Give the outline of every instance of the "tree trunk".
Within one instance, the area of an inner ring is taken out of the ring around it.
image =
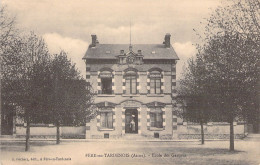
[[[234,151],[234,128],[233,123],[233,119],[231,116],[230,123],[230,151]]]
[[[60,144],[60,124],[61,123],[57,122],[57,131],[56,140],[56,144]]]
[[[204,144],[204,132],[203,123],[204,122],[200,121],[201,129],[201,144]]]
[[[28,117],[27,116],[27,121],[26,134],[26,140],[25,147],[25,151],[28,151],[30,147],[30,121]]]

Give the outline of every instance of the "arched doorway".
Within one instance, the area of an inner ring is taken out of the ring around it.
[[[125,133],[133,134],[137,134],[138,132],[138,113],[137,109],[126,109],[125,114]]]

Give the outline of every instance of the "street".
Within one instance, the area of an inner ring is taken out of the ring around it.
[[[18,165],[27,164],[66,164],[85,165],[106,164],[121,165],[138,164],[142,165],[149,164],[199,164],[199,165],[206,164],[239,164],[243,165],[250,164],[254,164],[258,165],[260,162],[259,158],[260,152],[259,148],[260,144],[260,141],[249,141],[237,140],[235,143],[236,152],[228,152],[229,142],[227,141],[206,141],[205,145],[202,145],[197,142],[145,142],[123,141],[110,141],[83,142],[63,141],[60,145],[56,145],[54,141],[35,141],[31,142],[31,147],[29,152],[24,152],[24,142],[2,142],[1,147],[1,161],[2,165],[8,164],[20,164]]]

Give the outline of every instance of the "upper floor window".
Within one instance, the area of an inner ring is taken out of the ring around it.
[[[127,72],[126,72],[125,76],[126,90],[126,94],[136,94],[137,92],[137,75],[135,71],[129,71]]]
[[[102,94],[112,94],[112,77],[113,77],[111,72],[109,71],[102,71],[100,74],[101,84],[101,88]]]
[[[160,94],[161,92],[161,73],[158,71],[152,71],[150,74],[150,93],[153,94]]]

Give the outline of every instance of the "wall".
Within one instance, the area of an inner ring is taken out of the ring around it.
[[[169,105],[162,109],[163,110],[165,115],[163,115],[164,121],[163,123],[164,129],[162,128],[156,129],[152,129],[148,128],[150,125],[150,121],[148,121],[149,116],[148,114],[149,110],[146,106],[136,102],[137,110],[139,110],[138,119],[139,117],[138,128],[138,134],[144,136],[148,138],[152,138],[154,137],[154,133],[159,133],[159,137],[162,139],[171,139],[172,137],[172,118],[169,116],[172,116],[172,109],[171,105]],[[86,137],[87,139],[92,138],[97,139],[104,138],[104,134],[109,134],[109,138],[120,138],[124,136],[125,136],[125,109],[130,108],[130,104],[124,103],[120,104],[122,105],[117,105],[115,108],[115,122],[113,123],[114,129],[106,130],[99,130],[98,128],[97,119],[92,119],[90,123],[87,123],[90,127],[86,131]]]
[[[143,112],[141,112],[142,116],[142,135],[148,138],[154,138],[154,133],[158,133],[160,139],[171,139],[172,137],[172,106],[170,105],[165,105],[167,106],[162,109],[163,113],[163,129],[161,129],[147,128],[150,126],[150,122],[148,121],[150,118],[147,112],[149,112],[149,108],[146,107],[142,108]]]
[[[114,128],[109,130],[99,130],[99,119],[94,119],[90,121],[92,122],[86,124],[86,138],[104,138],[104,134],[109,134],[109,138],[119,138],[124,136],[124,129],[125,125],[123,110],[129,105],[123,105],[126,101],[130,100],[138,102],[135,106],[140,111],[138,116],[140,120],[138,124],[139,128],[138,133],[149,138],[153,138],[155,133],[159,133],[159,137],[166,139],[172,139],[173,124],[175,129],[176,129],[177,122],[174,120],[174,124],[173,123],[173,119],[177,118],[172,115],[172,94],[177,92],[173,91],[176,85],[176,74],[175,61],[166,61],[163,63],[145,63],[141,65],[131,65],[130,67],[137,70],[138,77],[136,81],[140,84],[136,86],[139,91],[139,93],[135,95],[127,95],[123,93],[125,88],[123,85],[125,81],[123,79],[124,70],[129,68],[129,65],[120,65],[116,63],[110,63],[110,64],[100,61],[100,63],[86,63],[86,78],[90,83],[97,94],[95,98],[95,103],[110,102],[116,104],[116,108],[114,109],[115,115],[115,121],[113,124]],[[146,106],[147,103],[156,102],[154,101],[163,103],[166,105],[163,116],[164,120],[164,129],[150,130],[149,127],[149,115],[149,110]],[[114,76],[112,80],[114,84],[112,87],[114,93],[110,95],[100,94],[100,86],[99,84],[100,80],[98,75],[103,68],[109,68],[113,70],[113,74]],[[149,82],[149,73],[148,71],[153,68],[159,68],[162,72],[163,76],[161,80],[163,94],[149,94],[147,90],[150,90]]]
[[[126,65],[112,64],[101,64],[103,65],[97,64],[87,64],[87,75],[90,75],[89,76],[86,81],[89,81],[93,88],[96,93],[98,92],[98,74],[101,69],[106,68],[110,68],[113,70],[115,82],[114,83],[116,88],[115,89],[115,95],[122,95],[123,93],[122,86],[123,88],[122,76],[123,78],[124,70],[126,69],[130,66]],[[159,68],[163,70],[164,74],[163,78],[165,83],[164,84],[164,94],[172,95],[171,94],[171,85],[172,74],[174,74],[177,72],[171,70],[172,64],[144,64],[142,65],[134,65],[133,68],[137,69],[139,77],[140,82],[140,91],[139,89],[140,94],[147,94],[147,71],[152,68]],[[118,100],[114,98],[113,98],[111,99]]]
[[[43,126],[39,127],[32,126],[30,129],[30,131],[31,137],[44,138],[55,138],[56,136],[56,127],[52,126],[46,127]],[[63,138],[85,138],[85,130],[86,130],[85,126],[74,127],[62,126],[60,129],[62,139]],[[16,136],[18,137],[22,137],[26,135],[26,127],[22,126],[16,126]]]
[[[227,139],[229,138],[230,128],[229,124],[227,123],[209,123],[204,125],[204,129],[205,139]],[[184,121],[183,125],[178,125],[176,131],[174,131],[174,135],[176,135],[174,139],[197,139],[201,138],[201,128],[199,124],[188,124],[185,122]],[[243,138],[245,135],[245,128],[244,124],[237,124],[235,121],[234,124],[234,130],[235,138]]]
[[[111,131],[98,131],[96,125],[96,119],[93,119],[91,123],[91,130],[86,132],[85,126],[75,127],[61,127],[61,137],[64,138],[104,138],[104,133],[109,133],[111,138],[120,138],[122,134],[122,120],[121,111],[116,111],[116,116],[117,120],[116,121],[115,130]],[[170,126],[168,126],[168,123],[171,123],[171,119],[169,118],[166,119],[166,126],[165,130],[159,131],[153,131],[147,130],[147,122],[146,118],[142,117],[140,123],[141,121],[141,135],[142,135],[148,138],[152,138],[155,132],[159,133],[161,139],[170,139],[168,138],[177,139],[200,139],[200,125],[186,125],[185,121],[183,125],[178,125],[177,130],[173,130],[172,137],[168,137],[171,133]],[[211,123],[204,126],[205,139],[229,139],[229,124],[227,123],[217,124]],[[31,137],[44,138],[56,138],[56,127],[31,127]],[[234,128],[235,138],[243,138],[245,135],[245,128],[244,124],[238,124],[234,123]],[[24,137],[26,132],[26,127],[20,126],[16,126],[16,137]],[[140,115],[145,116],[146,112],[145,107],[141,109],[143,110]],[[166,110],[166,114],[170,112]]]

